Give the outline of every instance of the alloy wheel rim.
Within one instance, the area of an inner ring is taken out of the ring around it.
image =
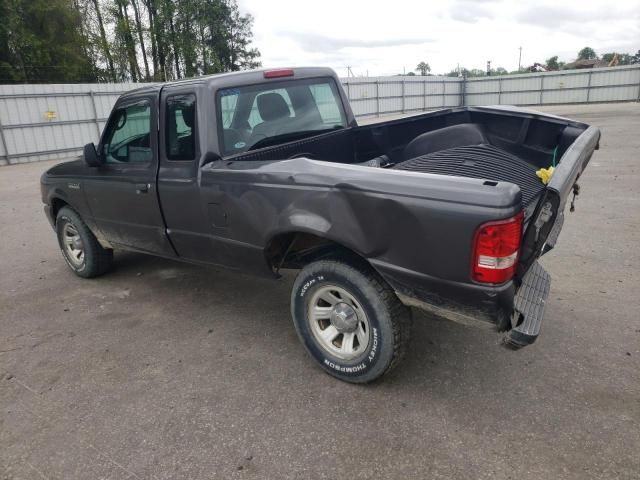
[[[79,267],[83,265],[85,257],[84,245],[77,229],[72,223],[66,223],[63,229],[62,236],[65,254],[74,267]]]
[[[308,303],[308,320],[310,328],[318,344],[327,352],[343,360],[352,360],[362,355],[367,350],[370,340],[370,324],[362,306],[352,294],[343,288],[333,285],[324,285],[314,292]]]

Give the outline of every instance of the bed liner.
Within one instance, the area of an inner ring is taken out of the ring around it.
[[[446,149],[413,158],[394,165],[393,169],[453,176],[485,179],[489,181],[514,183],[520,187],[522,194],[522,202],[524,209],[528,206],[538,197],[545,187],[536,175],[536,167],[514,155],[492,145],[484,144],[464,146]]]

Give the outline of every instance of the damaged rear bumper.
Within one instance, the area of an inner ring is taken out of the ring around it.
[[[513,307],[513,301],[515,293],[515,284],[511,281],[501,285],[483,285],[449,281],[433,277],[397,266],[379,262],[370,261],[375,268],[392,287],[400,299],[405,305],[414,307],[434,313],[439,316],[467,325],[484,326],[502,331],[510,327],[510,317]]]
[[[418,308],[435,314],[441,317],[469,326],[486,326],[493,330],[506,331],[503,341],[504,345],[512,349],[517,349],[535,342],[540,332],[546,302],[550,287],[550,276],[536,261],[528,270],[517,289],[512,281],[500,286],[484,286],[447,282],[420,275],[418,279],[415,272],[410,272],[397,267],[387,268],[378,264],[376,268],[391,285],[400,299],[405,305]]]

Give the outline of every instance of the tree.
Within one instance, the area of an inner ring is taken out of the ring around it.
[[[116,42],[120,49],[120,55],[122,59],[126,59],[129,75],[134,82],[141,78],[141,74],[137,56],[137,43],[132,33],[131,23],[128,11],[128,0],[115,0],[114,4],[110,10],[115,20],[116,26],[115,30]],[[126,64],[123,61],[121,65]]]
[[[150,81],[150,73],[148,61],[147,56],[147,50],[145,45],[144,36],[144,31],[141,20],[140,12],[140,8],[137,0],[131,0],[131,4],[133,8],[134,12],[134,16],[137,33],[144,64],[145,70],[145,80]]]
[[[90,45],[84,32],[80,14],[72,0],[5,0],[0,3],[0,79],[1,83],[28,82],[36,83],[47,82],[94,81],[96,77],[90,54]]]
[[[94,42],[98,45],[98,49],[102,51],[107,63],[108,75],[108,79],[115,82],[116,80],[116,76],[113,59],[111,53],[109,43],[107,39],[104,23],[98,2],[98,0],[92,0],[92,3],[95,10],[95,17],[98,23],[99,37]]]
[[[415,70],[416,71],[420,72],[421,76],[425,76],[429,74],[431,70],[431,68],[429,64],[423,61],[421,61],[417,66]]]
[[[260,65],[260,53],[252,44],[253,17],[241,12],[235,0],[0,0],[0,82],[44,81],[163,81],[206,74],[254,68]]]
[[[579,51],[577,60],[594,60],[598,58],[596,52],[590,47],[585,47]]]
[[[627,53],[618,53],[614,52],[606,53],[601,56],[602,60],[608,64],[615,60],[614,64],[611,66],[624,65],[630,65],[639,62],[635,60],[636,56],[640,57],[640,51],[635,55]]]
[[[472,69],[470,70],[464,69],[465,76],[468,77],[482,77],[486,75],[486,74],[485,70],[479,69]]]
[[[556,55],[557,56],[553,56],[546,60],[546,64],[547,70],[554,71],[560,70],[560,66],[558,62],[558,56]]]

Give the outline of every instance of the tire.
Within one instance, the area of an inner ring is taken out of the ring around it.
[[[375,380],[389,372],[400,363],[407,351],[411,326],[411,310],[401,303],[389,285],[369,266],[363,262],[347,262],[340,260],[319,260],[304,267],[297,276],[292,289],[291,304],[292,315],[297,333],[306,350],[321,368],[334,377],[352,383],[367,383]]]
[[[56,217],[56,229],[59,246],[66,262],[73,272],[77,275],[84,278],[91,278],[104,274],[112,268],[113,260],[113,250],[103,248],[98,242],[96,238],[78,214],[69,207],[62,207]]]

